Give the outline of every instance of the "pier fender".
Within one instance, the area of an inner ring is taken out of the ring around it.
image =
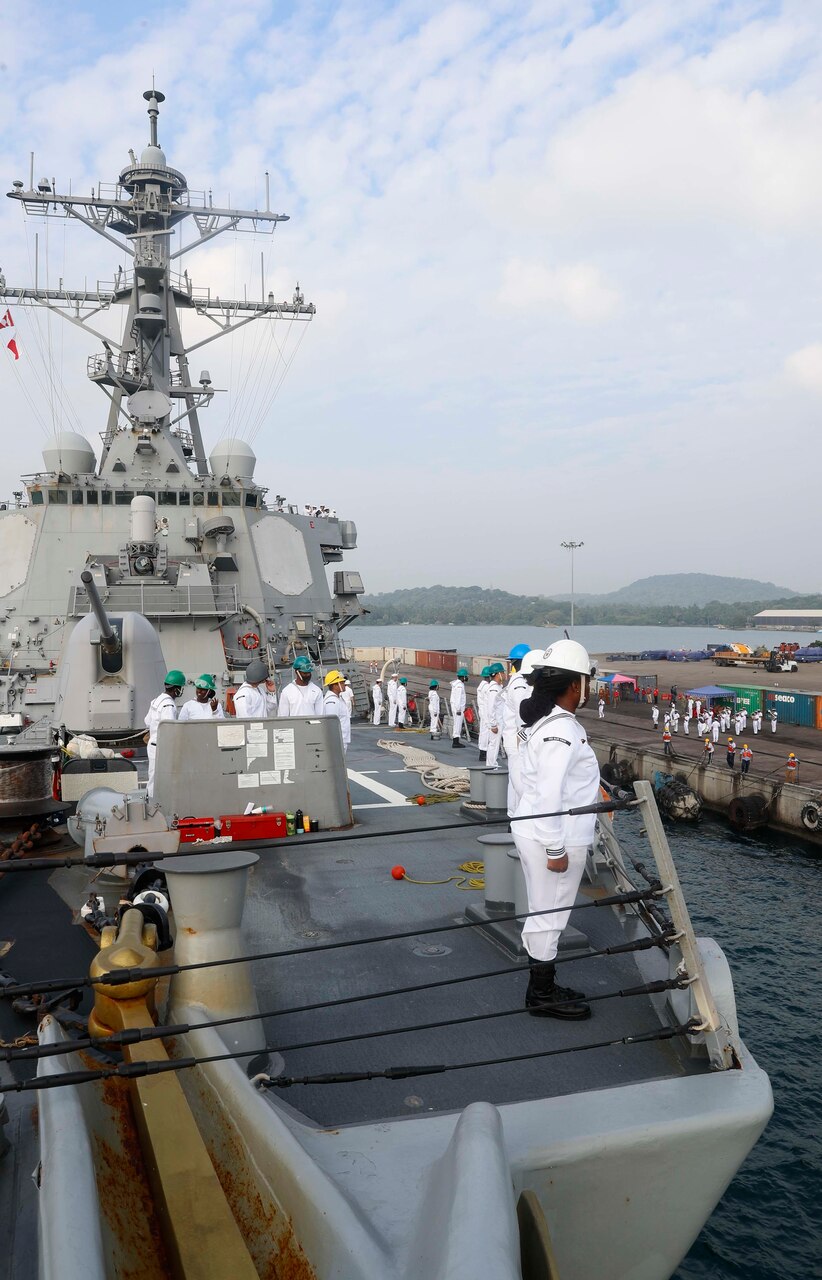
[[[818,831],[820,824],[820,817],[822,813],[819,802],[809,802],[801,809],[801,820],[805,828],[810,831]]]
[[[518,1226],[511,1173],[499,1110],[488,1102],[471,1103],[460,1115],[448,1146],[441,1158],[432,1165],[415,1230],[408,1271],[403,1272],[403,1280],[424,1276],[441,1280],[520,1280]]]
[[[742,831],[752,830],[767,825],[768,819],[768,802],[763,795],[754,794],[747,796],[735,796],[730,802],[728,809],[728,820],[735,829]]]

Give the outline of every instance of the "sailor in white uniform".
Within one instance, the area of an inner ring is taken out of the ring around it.
[[[486,760],[489,734],[487,718],[487,704],[490,680],[490,665],[482,668],[480,680],[477,687],[476,694],[477,711],[479,720],[478,739],[479,759],[482,763]]]
[[[468,677],[467,667],[460,667],[457,672],[457,678],[450,683],[449,703],[453,721],[453,729],[452,748],[464,748],[461,739],[466,701],[465,683]]]
[[[294,679],[292,683],[285,686],[280,696],[277,712],[278,717],[319,717],[323,715],[323,691],[312,680],[313,665],[307,655],[300,655],[293,662]]]
[[[432,740],[441,737],[440,726],[440,699],[438,691],[439,686],[438,681],[435,679],[430,682],[427,698],[430,726],[430,736]]]
[[[585,649],[575,641],[561,640],[548,647],[536,660],[529,680],[534,692],[519,705],[524,727],[520,733],[522,793],[511,825],[526,883],[529,913],[562,909],[554,914],[530,914],[523,927],[522,940],[532,962],[525,1007],[535,1016],[580,1019],[589,1017],[591,1010],[581,993],[557,986],[554,963],[561,933],[567,925],[595,833],[596,815],[531,817],[596,803],[600,794],[599,765],[584,728],[574,714],[587,700],[594,668]]]
[[[194,682],[195,690],[195,698],[183,704],[177,717],[179,723],[197,720],[204,720],[224,719],[224,711],[216,695],[214,678],[209,674],[203,674]]]
[[[382,687],[378,677],[375,681],[371,691],[373,706],[373,725],[379,726],[381,719],[384,701],[384,697]]]
[[[531,650],[523,643],[513,647],[510,653],[511,674],[503,692],[502,719],[501,735],[507,758],[509,775],[507,805],[509,816],[514,814],[521,792],[521,775],[519,749],[520,745],[518,736],[522,723],[519,713],[520,704],[532,692],[525,677],[533,670],[531,663],[543,650]]]
[[[277,716],[277,701],[272,682],[269,678],[268,668],[262,660],[254,659],[249,663],[245,673],[245,679],[234,696],[235,716],[241,719],[259,719]]]
[[[659,725],[659,708],[656,704],[652,708],[652,718],[653,728],[657,729]]]
[[[407,678],[401,676],[396,693],[397,698],[396,705],[396,711],[398,726],[400,728],[404,728],[406,723],[407,711]]]
[[[329,716],[337,716],[340,722],[344,750],[347,751],[351,738],[351,720],[349,710],[345,700],[342,695],[345,685],[345,677],[337,670],[332,670],[325,676],[324,715]]]
[[[353,717],[355,700],[353,688],[347,677],[344,682],[344,687],[342,691],[341,696],[345,702],[349,713],[349,717]]]
[[[148,770],[147,793],[149,797],[153,797],[156,759],[156,737],[158,724],[164,720],[177,720],[177,710],[174,701],[181,696],[185,681],[185,675],[175,668],[167,673],[164,683],[164,691],[152,700],[144,721],[148,731],[147,755],[148,759]]]
[[[397,693],[399,685],[398,672],[392,672],[387,685],[388,709],[388,715],[387,724],[389,728],[396,727],[397,719]]]
[[[486,762],[489,768],[496,768],[502,741],[502,733],[504,717],[504,684],[506,673],[502,663],[496,662],[489,667],[489,681],[486,699],[486,714],[488,729],[488,742]]]
[[[605,701],[601,694],[598,701],[598,719],[605,719]]]

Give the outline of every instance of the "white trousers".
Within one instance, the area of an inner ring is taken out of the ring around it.
[[[432,712],[430,712],[430,732],[432,736],[440,737],[440,728],[439,715]]]
[[[683,728],[685,735],[689,735],[689,719],[686,717],[683,722]]]
[[[380,724],[382,715],[383,705],[381,702],[380,704],[375,706],[373,714],[373,723],[376,727]]]
[[[714,722],[713,726],[712,724],[711,735],[712,741],[716,744],[718,740],[720,730],[717,722]]]
[[[510,750],[506,748],[507,754],[509,778],[507,796],[507,809],[509,816],[513,816],[520,797],[522,788],[521,777],[521,766],[517,749]]]
[[[153,796],[155,775],[156,757],[156,744],[148,743],[147,748],[148,771],[147,790],[147,796],[152,799]]]
[[[464,718],[464,712],[453,712],[452,709],[453,727],[453,737],[456,739],[461,738],[462,734]]]
[[[776,733],[777,722],[775,720],[771,720],[771,725],[772,733]]]
[[[392,727],[396,726],[397,720],[397,703],[394,701],[389,701],[388,719],[387,722],[388,726]]]
[[[488,729],[486,764],[488,768],[496,768],[498,760],[502,738],[500,729],[495,734]]]
[[[485,715],[479,714],[479,721],[478,748],[481,751],[487,751],[491,736]]]
[[[522,934],[523,945],[530,956],[540,962],[550,962],[556,957],[559,939],[569,920],[586,864],[587,849],[584,845],[566,848],[569,865],[567,870],[559,873],[548,870],[545,847],[539,842],[519,835],[514,830],[513,835],[525,877],[529,912],[548,911],[558,908],[566,908],[552,914],[530,915],[524,923]]]
[[[402,726],[404,726],[406,722],[407,708],[397,707],[397,717],[398,723]]]

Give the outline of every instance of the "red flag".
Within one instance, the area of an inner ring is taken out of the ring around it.
[[[17,346],[16,339],[13,338],[6,344],[9,351],[10,350],[15,360],[19,359],[19,352]]]
[[[5,327],[14,327],[14,322],[9,308],[7,309],[0,320],[0,328]]]

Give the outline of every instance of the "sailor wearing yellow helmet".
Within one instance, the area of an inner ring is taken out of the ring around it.
[[[335,716],[339,719],[344,749],[347,751],[351,738],[351,716],[345,700],[342,696],[345,685],[345,678],[341,672],[335,669],[328,672],[324,680],[324,685],[326,690],[323,701],[324,712],[326,716]]]
[[[224,711],[217,698],[214,678],[209,674],[203,674],[194,681],[195,693],[195,698],[185,703],[180,710],[177,718],[179,722],[207,719],[224,719]]]

